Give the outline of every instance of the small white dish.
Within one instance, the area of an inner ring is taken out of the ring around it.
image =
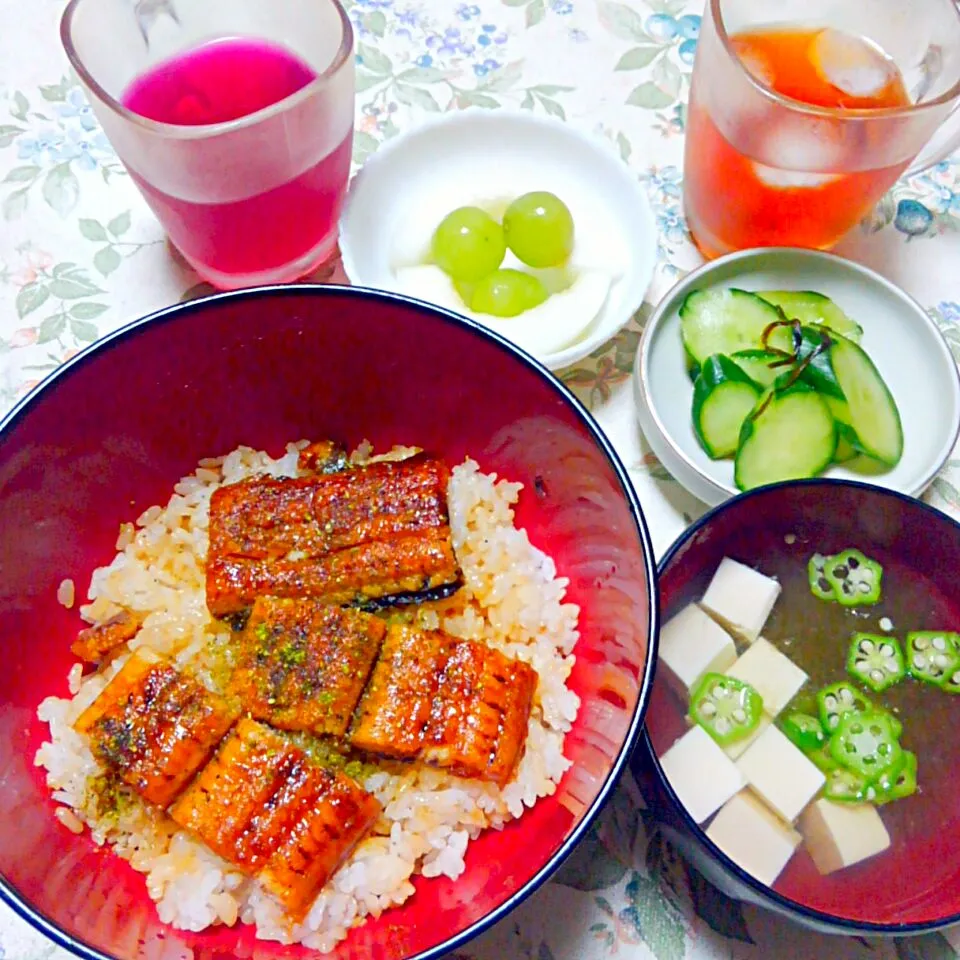
[[[874,271],[831,254],[793,248],[760,248],[734,253],[699,267],[671,290],[647,322],[636,357],[633,381],[638,420],[654,454],[684,487],[707,504],[716,505],[739,493],[733,481],[733,460],[711,460],[696,441],[691,416],[693,385],[686,371],[681,339],[679,309],[688,293],[696,289],[737,287],[748,290],[779,289],[819,291],[835,300],[864,330],[862,345],[885,380],[899,408],[904,435],[904,452],[898,466],[881,472],[834,464],[824,476],[859,480],[914,496],[923,492],[950,455],[960,432],[960,378],[949,348],[932,320],[913,298]]]
[[[609,145],[559,121],[535,116],[528,112],[472,108],[433,119],[384,144],[366,163],[351,185],[340,224],[340,248],[345,272],[352,284],[408,294],[394,270],[420,263],[435,227],[448,212],[462,205],[499,206],[530,190],[552,191],[568,205],[574,218],[576,237],[573,263],[581,269],[600,268],[615,276],[605,301],[594,319],[562,348],[549,351],[526,347],[539,360],[554,371],[582,359],[621,330],[640,306],[652,278],[657,254],[656,226],[646,194],[636,176]],[[511,320],[474,315],[478,320],[509,339]]]

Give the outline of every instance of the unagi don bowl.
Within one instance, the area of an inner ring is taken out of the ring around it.
[[[380,960],[439,957],[498,920],[542,884],[579,840],[612,790],[638,735],[651,678],[656,620],[652,550],[642,513],[623,466],[587,412],[544,368],[501,339],[462,318],[411,300],[361,289],[299,286],[226,294],[177,306],[128,325],[67,363],[16,407],[0,425],[0,634],[4,639],[4,669],[0,673],[0,896],[39,930],[83,958],[153,959],[317,956],[305,947],[254,939],[251,927],[238,924],[192,933],[161,923],[143,879],[127,861],[63,824],[34,755],[51,733],[37,718],[37,706],[48,696],[66,697],[71,642],[82,625],[77,612],[57,600],[63,580],[73,579],[80,604],[93,570],[113,559],[120,524],[169,499],[175,483],[205,459],[244,445],[279,456],[288,441],[334,437],[354,447],[366,439],[376,449],[414,443],[456,465],[469,455],[486,471],[522,483],[515,520],[569,581],[566,600],[580,606],[579,640],[569,684],[582,702],[563,749],[572,763],[555,791],[501,830],[487,830],[470,843],[459,879],[413,877],[415,891],[405,903],[353,927],[329,955]]]

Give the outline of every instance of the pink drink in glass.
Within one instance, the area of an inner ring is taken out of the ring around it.
[[[156,188],[131,168],[130,172],[159,218],[177,238],[177,245],[188,260],[223,275],[247,275],[301,260],[336,227],[351,159],[352,131],[332,151],[297,176],[260,193],[227,202],[207,203],[172,196]],[[226,37],[180,53],[137,77],[122,94],[121,102],[130,110],[150,120],[168,124],[195,126],[224,123],[244,117],[284,100],[318,77],[311,67],[284,47],[262,40]]]
[[[109,140],[175,246],[203,278],[224,289],[294,281],[336,254],[338,220],[349,177],[354,116],[353,26],[338,0],[69,0],[60,27],[66,53]]]

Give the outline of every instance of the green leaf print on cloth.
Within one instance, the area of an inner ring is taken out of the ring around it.
[[[632,927],[639,937],[649,948],[658,960],[684,960],[686,952],[686,929],[682,917],[666,897],[659,883],[653,877],[634,871],[625,889],[629,905],[620,911],[620,920]]]
[[[706,880],[693,866],[688,864],[686,870],[690,894],[695,912],[711,929],[725,937],[747,943],[754,943],[746,924],[742,904],[719,891]]]

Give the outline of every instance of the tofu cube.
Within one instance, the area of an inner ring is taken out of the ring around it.
[[[781,589],[779,582],[762,574],[750,567],[728,558],[724,558],[714,575],[701,602],[702,607],[723,626],[747,642],[752,643],[758,638],[773,608]]]
[[[770,724],[735,763],[748,785],[785,821],[792,824],[825,783],[825,775],[775,726]]]
[[[739,759],[746,751],[765,731],[770,726],[772,721],[769,717],[762,715],[757,726],[752,732],[742,739],[733,743],[723,747],[725,753],[733,760]]]
[[[777,817],[748,789],[737,794],[724,805],[706,831],[706,835],[732,860],[745,871],[764,884],[772,886],[790,859],[802,839],[800,834]]]
[[[876,808],[868,804],[856,805],[840,804],[821,798],[805,810],[799,824],[806,848],[821,874],[827,874],[862,861],[888,849],[891,843],[890,837]]]
[[[793,698],[808,679],[808,675],[766,639],[759,637],[736,661],[725,673],[730,676],[749,684],[756,689],[763,699],[764,712],[774,719]]]
[[[701,727],[695,726],[689,730],[664,753],[660,760],[661,767],[672,788],[691,817],[700,825],[744,786],[744,778],[736,765]]]
[[[659,643],[659,662],[665,668],[667,680],[681,696],[686,696],[706,672],[722,673],[734,663],[737,657],[734,641],[726,631],[696,604],[690,604],[668,621],[661,631]]]

